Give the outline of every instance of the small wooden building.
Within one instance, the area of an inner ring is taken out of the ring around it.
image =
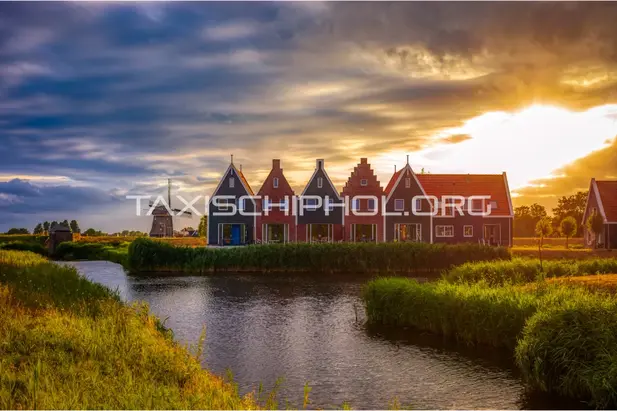
[[[47,245],[49,254],[53,254],[60,243],[65,242],[69,242],[73,240],[73,235],[69,227],[59,224],[51,228],[49,232],[49,238],[47,241]]]

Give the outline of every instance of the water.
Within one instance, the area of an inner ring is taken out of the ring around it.
[[[297,407],[302,405],[303,387],[307,382],[312,389],[309,396],[311,408],[338,408],[346,401],[356,408],[385,408],[397,401],[400,406],[417,409],[472,408],[510,409],[527,408],[581,408],[583,404],[568,402],[556,398],[527,394],[513,366],[510,353],[454,346],[438,337],[414,331],[394,333],[381,330],[368,330],[363,324],[364,314],[359,296],[363,280],[344,278],[323,280],[294,276],[275,276],[225,275],[201,277],[158,276],[154,277],[134,277],[125,275],[121,266],[108,262],[71,262],[89,279],[118,290],[126,301],[148,301],[152,311],[166,322],[180,342],[196,344],[205,325],[206,336],[203,366],[222,376],[230,368],[242,393],[257,389],[259,382],[263,383],[266,390],[271,389],[279,377],[284,378],[279,394],[279,407],[285,407],[285,400]]]

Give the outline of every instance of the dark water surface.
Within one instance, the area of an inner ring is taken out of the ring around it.
[[[279,394],[279,407],[285,408],[285,400],[296,406],[302,406],[303,388],[306,382],[313,389],[309,395],[311,408],[340,407],[345,401],[357,408],[387,408],[396,400],[400,406],[417,409],[470,408],[512,409],[523,408],[579,408],[584,405],[549,397],[527,394],[513,366],[510,353],[454,346],[438,337],[409,330],[403,334],[367,329],[363,323],[364,313],[359,296],[363,280],[345,279],[316,279],[287,276],[224,275],[204,277],[153,276],[147,277],[127,276],[120,265],[107,262],[76,262],[71,264],[90,279],[119,291],[124,299],[131,301],[139,300],[148,302],[153,312],[165,321],[180,342],[194,344],[198,341],[202,328],[206,325],[204,367],[222,376],[230,368],[242,393],[255,390],[261,381],[265,390],[271,389],[279,376],[284,378]]]

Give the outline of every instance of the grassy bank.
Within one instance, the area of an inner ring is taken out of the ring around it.
[[[70,261],[81,260],[106,260],[125,265],[127,264],[128,252],[129,243],[121,243],[117,245],[104,243],[65,242],[60,244],[56,249],[52,257],[58,260]]]
[[[44,235],[17,234],[12,235],[0,235],[0,244],[5,243],[14,242],[37,243],[43,245],[48,237]]]
[[[321,273],[339,272],[360,273],[388,272],[395,273],[437,273],[446,268],[469,261],[478,261],[511,258],[507,249],[469,244],[451,245],[419,243],[385,243],[375,244],[359,243],[305,244],[301,243],[291,244],[254,245],[242,247],[214,248],[201,248],[179,247],[157,241],[146,239],[138,239],[131,243],[128,250],[128,268],[135,272],[166,271],[201,273],[217,271],[256,271],[260,272],[279,271]]]
[[[256,408],[250,397],[240,398],[234,388],[201,368],[199,361],[184,348],[175,343],[144,306],[127,306],[119,302],[117,296],[102,286],[91,283],[78,275],[74,269],[53,264],[32,253],[0,250],[0,409],[40,408],[47,409],[147,409],[154,408],[171,409],[196,408],[207,409]]]
[[[577,276],[593,274],[600,274],[617,273],[617,258],[574,260],[557,260],[543,261],[541,268],[539,259],[514,258],[507,261],[498,261],[466,263],[451,269],[443,276],[448,282],[466,282],[473,283],[483,281],[492,284],[504,284],[508,283],[517,284],[529,282],[544,278]]]
[[[440,282],[421,284],[412,279],[396,278],[381,278],[366,284],[363,294],[369,324],[416,328],[441,334],[469,344],[484,344],[512,349],[525,379],[533,388],[591,401],[598,406],[617,405],[617,396],[613,387],[617,386],[617,370],[613,369],[617,361],[617,304],[610,294],[592,292],[582,287],[571,287],[560,284],[539,283],[523,286],[510,285],[492,286],[484,282],[472,284]]]

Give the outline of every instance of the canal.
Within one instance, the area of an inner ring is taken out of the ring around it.
[[[396,406],[417,409],[456,408],[461,409],[580,408],[584,405],[526,392],[507,352],[456,346],[438,337],[418,332],[393,333],[383,330],[370,330],[363,324],[364,316],[360,295],[363,280],[348,278],[314,279],[309,276],[224,275],[200,277],[159,276],[139,277],[127,276],[119,264],[95,261],[69,263],[90,279],[117,290],[126,301],[145,301],[174,333],[176,339],[185,344],[196,344],[204,326],[206,331],[203,367],[223,376],[230,370],[242,393],[255,390],[261,382],[266,391],[272,389],[277,379],[283,378],[278,392],[279,408],[302,405],[304,384],[311,386],[309,408],[340,408],[345,401],[355,408],[376,409]]]

